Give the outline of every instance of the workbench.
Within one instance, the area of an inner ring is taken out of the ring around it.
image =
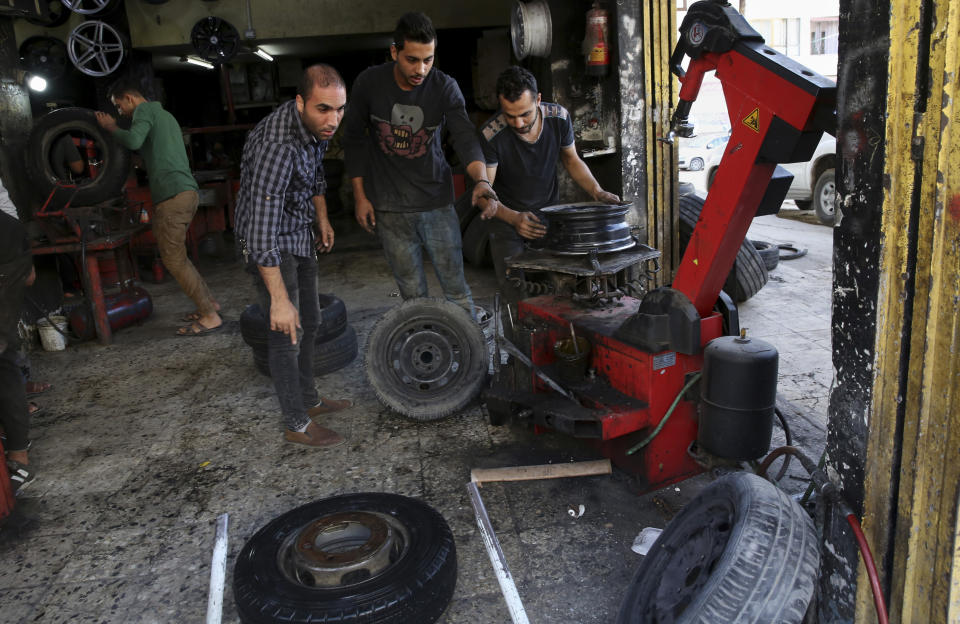
[[[101,256],[111,251],[117,268],[119,284],[123,284],[138,278],[132,255],[130,243],[134,236],[149,226],[137,225],[127,229],[85,241],[69,242],[46,245],[37,245],[32,248],[33,255],[67,254],[74,255],[79,254],[80,258],[77,264],[81,269],[84,292],[93,306],[94,322],[98,339],[101,344],[107,345],[112,343],[112,332],[108,318],[100,267]]]

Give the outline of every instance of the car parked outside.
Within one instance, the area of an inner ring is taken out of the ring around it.
[[[716,152],[722,154],[722,149],[729,139],[729,133],[711,133],[702,134],[689,138],[679,138],[678,165],[680,169],[686,169],[692,171],[701,171]]]
[[[808,210],[812,208],[822,223],[832,226],[835,221],[835,206],[836,192],[835,177],[836,155],[836,142],[834,136],[824,133],[814,152],[813,156],[809,161],[798,163],[786,163],[780,164],[794,176],[786,197],[793,200],[799,209]],[[712,155],[707,164],[707,189],[711,187],[724,150],[720,150]]]

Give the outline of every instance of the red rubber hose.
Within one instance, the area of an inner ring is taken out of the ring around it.
[[[886,606],[884,602],[874,561],[869,546],[863,533],[858,520],[855,515],[851,513],[846,516],[846,518],[853,531],[861,553],[868,575],[874,599],[879,624],[888,624],[888,616]]]

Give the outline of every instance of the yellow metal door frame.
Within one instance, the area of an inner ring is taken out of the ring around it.
[[[960,488],[960,81],[960,2],[890,0],[890,50],[880,276],[873,399],[869,417],[863,525],[880,564],[881,583],[890,589],[890,622],[960,622],[960,520],[957,513]],[[868,579],[861,563],[859,572],[856,622],[876,622]]]

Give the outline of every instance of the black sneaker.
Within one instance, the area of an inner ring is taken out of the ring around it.
[[[35,479],[35,473],[26,466],[14,460],[7,459],[6,462],[11,481],[14,496],[18,496],[25,487]]]

